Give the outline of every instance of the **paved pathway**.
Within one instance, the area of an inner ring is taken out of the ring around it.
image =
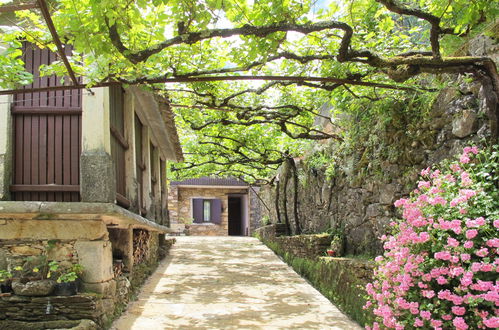
[[[240,237],[178,237],[177,242],[168,256],[146,283],[136,301],[130,304],[126,313],[114,323],[112,329],[122,330],[133,329],[294,329],[361,329],[358,325],[350,320],[324,297],[277,257],[273,252],[254,238]]]

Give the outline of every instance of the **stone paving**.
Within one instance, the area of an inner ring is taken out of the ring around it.
[[[130,304],[126,313],[114,322],[111,329],[118,330],[139,329],[361,329],[358,325],[342,313],[323,296],[283,262],[270,250],[255,238],[241,237],[196,237],[188,236],[178,238],[169,255],[145,284],[136,301]]]

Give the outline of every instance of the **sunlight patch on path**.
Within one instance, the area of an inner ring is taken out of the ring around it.
[[[126,313],[115,322],[111,329],[117,330],[142,329],[361,329],[358,325],[349,319],[282,261],[270,250],[255,238],[241,237],[178,237],[170,255],[162,262],[154,274],[149,278],[139,295],[138,300],[130,304]]]

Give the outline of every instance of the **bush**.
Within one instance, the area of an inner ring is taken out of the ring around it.
[[[370,299],[364,308],[372,309],[377,322],[372,325],[372,329],[386,328],[481,329],[499,327],[499,284],[497,280],[499,240],[497,236],[499,225],[498,189],[499,173],[499,154],[497,146],[487,151],[479,152],[476,147],[466,147],[458,161],[443,163],[440,169],[424,169],[417,188],[408,199],[399,199],[394,206],[401,208],[403,220],[394,221],[392,234],[383,238],[385,254],[376,258],[375,280],[366,287]]]

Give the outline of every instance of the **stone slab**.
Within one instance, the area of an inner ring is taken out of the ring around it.
[[[6,224],[1,227],[0,234],[0,239],[8,240],[25,238],[36,239],[78,239],[91,240],[107,238],[107,230],[105,224],[101,221],[67,220],[63,221],[57,220],[6,220]]]

